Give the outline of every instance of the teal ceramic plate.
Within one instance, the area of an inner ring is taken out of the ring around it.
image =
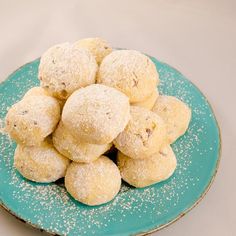
[[[102,206],[90,207],[81,204],[72,199],[61,185],[55,184],[38,184],[25,180],[13,167],[13,156],[16,144],[2,133],[0,137],[0,202],[3,207],[19,218],[36,227],[51,233],[62,235],[103,235],[116,235],[120,236],[142,234],[160,229],[178,219],[199,202],[209,188],[216,173],[219,161],[220,149],[220,138],[218,126],[212,110],[207,100],[199,90],[180,73],[168,65],[152,58],[160,74],[161,83],[159,89],[161,94],[173,95],[181,99],[192,108],[192,119],[188,131],[172,145],[178,161],[178,166],[173,176],[166,181],[143,189],[137,189],[124,185],[116,198],[111,202]],[[0,85],[0,117],[2,124],[8,108],[22,97],[29,88],[38,85],[37,75],[39,59],[25,65],[10,75],[8,79]]]

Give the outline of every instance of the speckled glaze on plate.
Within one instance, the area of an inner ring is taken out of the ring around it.
[[[220,137],[218,125],[213,112],[208,102],[201,92],[179,72],[168,65],[152,58],[160,74],[161,83],[159,89],[161,94],[173,95],[181,99],[192,108],[192,119],[188,131],[172,145],[178,161],[177,169],[172,177],[166,181],[143,189],[136,189],[123,184],[121,191],[115,199],[109,203],[101,206],[93,207],[86,206],[77,202],[69,196],[61,184],[36,184],[25,179],[13,168],[13,157],[16,144],[4,134],[0,134],[0,204],[14,215],[33,226],[53,234],[66,235],[115,235],[119,236],[132,235],[143,235],[160,229],[179,219],[202,199],[212,183],[218,167],[220,155]],[[0,120],[3,126],[5,116],[8,108],[17,101],[21,99],[25,92],[30,88],[38,85],[37,75],[39,59],[23,66],[9,76],[7,80],[0,84]]]

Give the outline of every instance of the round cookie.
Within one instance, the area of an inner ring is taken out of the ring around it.
[[[51,144],[44,141],[40,146],[31,146],[18,145],[15,151],[14,160],[14,165],[17,170],[26,178],[32,181],[44,183],[54,182],[54,181],[65,176],[66,170],[69,164],[69,160],[57,152]]]
[[[119,134],[117,138],[113,141],[117,149],[119,150],[128,156],[135,159],[140,159],[149,158],[153,154],[159,151],[162,146],[166,144],[166,127],[164,121],[157,115],[151,111],[144,108],[135,106],[131,106],[131,118],[129,122],[124,131]]]
[[[135,187],[140,188],[148,186],[159,182],[167,179],[173,174],[177,164],[176,158],[172,148],[168,145],[160,150],[159,152],[154,154],[147,159],[143,159],[135,160],[126,156],[122,153],[118,151],[118,157],[117,162],[121,173],[122,179],[131,185]]]
[[[84,48],[88,50],[92,53],[95,58],[98,65],[102,62],[103,58],[105,57],[112,52],[112,48],[109,45],[107,41],[101,38],[84,38],[86,39],[82,39],[76,42],[75,43],[74,45],[78,47]]]
[[[61,122],[60,122],[56,130],[54,131],[53,136],[53,143],[56,149],[62,154],[68,158],[76,162],[82,162],[87,163],[95,160],[111,148],[112,144],[111,143],[107,144],[102,144],[100,145],[83,142],[80,141],[70,134],[70,133]]]
[[[118,50],[114,51],[105,57],[100,66],[97,77],[97,82],[117,89],[126,94],[130,99],[130,103],[141,102],[148,98],[152,92],[154,92],[159,82],[159,76],[154,63],[152,62],[150,58],[139,52],[134,50]]]
[[[97,64],[95,59],[89,51],[85,49],[76,47],[68,43],[56,45],[47,50],[42,56],[40,61],[39,70],[39,79],[41,82],[41,87],[45,88],[51,94],[57,98],[62,99],[66,99],[76,90],[82,87],[95,83],[95,78],[97,70]]]
[[[117,166],[108,158],[103,155],[93,162],[89,163],[77,163],[73,162],[67,170],[65,178],[65,186],[68,192],[77,200],[87,205],[91,205],[91,206],[103,204],[108,202],[112,200],[116,196],[120,189],[121,183],[121,178],[119,170]]]
[[[8,111],[6,118],[6,130],[9,135],[13,139],[18,143],[24,144],[29,146],[33,145],[37,145],[41,143],[47,136],[53,132],[60,118],[60,107],[58,102],[55,98],[47,96],[41,95],[36,96],[30,96],[25,98],[12,106]]]
[[[167,134],[168,142],[171,143],[175,142],[177,138],[178,138],[185,133],[187,129],[191,119],[191,111],[189,107],[184,103],[175,97],[171,96],[166,96],[162,95],[164,96],[159,96],[152,110],[154,112],[160,116],[165,121],[167,128]]]
[[[130,107],[128,97],[119,91],[113,88],[98,84],[94,84],[78,90],[71,95],[66,102],[62,114],[62,121],[66,128],[70,131],[73,136],[82,141],[97,144],[102,144],[111,143],[115,137],[116,138],[119,133],[123,131],[128,122],[130,118]]]
[[[40,95],[51,96],[47,90],[41,87],[34,87],[30,89],[29,89],[25,94],[23,98],[26,98],[30,96],[36,96]],[[58,102],[60,106],[60,107],[62,111],[65,101],[66,100],[63,100],[57,99]]]
[[[157,91],[155,91],[145,100],[141,102],[134,103],[130,104],[133,106],[137,106],[146,108],[150,110],[152,109],[159,95],[158,89]]]

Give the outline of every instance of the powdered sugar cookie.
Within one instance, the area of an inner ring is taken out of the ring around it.
[[[82,39],[76,42],[75,41],[75,46],[87,49],[88,50],[92,53],[96,60],[99,65],[102,61],[104,57],[105,57],[112,52],[112,48],[109,45],[107,41],[101,38],[84,38],[86,39]]]
[[[131,103],[141,102],[148,98],[152,92],[154,92],[159,82],[159,76],[154,63],[152,62],[150,58],[139,52],[134,50],[118,50],[114,51],[105,57],[100,66],[97,77],[97,82],[117,89],[126,94],[130,99]]]
[[[86,143],[87,142],[82,142],[74,137],[70,133],[61,122],[60,122],[57,128],[53,134],[53,143],[56,149],[62,154],[72,160],[76,162],[83,162],[87,163],[95,160],[111,148],[112,144],[111,143],[107,144],[101,144],[101,145]]]
[[[128,183],[133,186],[140,188],[148,186],[159,182],[167,179],[173,174],[177,164],[176,158],[172,148],[168,145],[160,150],[159,152],[154,154],[147,159],[141,159],[135,160],[126,156],[122,153],[118,151],[118,166],[120,170],[122,178]]]
[[[123,131],[128,122],[130,118],[130,107],[128,97],[119,91],[113,88],[98,84],[94,84],[78,90],[71,95],[66,102],[62,114],[62,121],[65,126],[71,133],[76,138],[82,141],[97,144],[102,144],[111,143],[118,134]]]
[[[117,166],[108,158],[103,155],[93,162],[89,163],[77,163],[73,162],[67,170],[65,178],[65,186],[68,192],[77,200],[85,204],[90,205],[98,205],[103,204],[112,200],[116,196],[119,191],[121,184],[121,178],[119,170]]]
[[[36,96],[30,96],[25,98],[19,102],[13,105],[9,110],[6,116],[6,130],[13,140],[14,139],[18,143],[29,145],[37,145],[41,143],[47,136],[53,132],[60,118],[60,107],[58,102],[55,98],[47,96],[41,95]]]
[[[130,105],[142,107],[146,108],[150,110],[152,109],[159,95],[158,89],[157,91],[154,91],[148,98],[143,101],[135,103],[133,103]]]
[[[52,145],[44,141],[40,146],[31,146],[18,145],[15,151],[14,161],[14,165],[17,170],[26,178],[33,181],[45,183],[49,182],[53,182],[60,178],[65,177],[66,170],[69,164],[69,160],[57,152]]]
[[[36,96],[40,95],[51,96],[51,94],[45,89],[41,87],[34,87],[30,89],[25,93],[25,94],[23,98],[25,98],[31,96]],[[65,100],[63,100],[57,99],[58,102],[60,106],[60,107],[62,111],[63,105],[64,107]]]
[[[165,121],[167,128],[167,135],[168,141],[169,143],[173,143],[176,139],[185,133],[187,129],[191,119],[191,111],[189,107],[184,103],[175,97],[171,96],[166,96],[162,95],[164,96],[159,96],[152,110],[154,112],[160,116]]]
[[[65,99],[69,97],[74,91],[82,87],[95,83],[95,78],[97,70],[97,64],[95,59],[89,51],[85,49],[76,47],[68,43],[56,45],[47,50],[42,56],[40,61],[39,70],[39,79],[41,82],[41,86],[44,88],[54,96],[60,99]]]
[[[153,154],[159,151],[162,145],[166,144],[166,127],[164,122],[159,116],[152,112],[144,108],[135,106],[131,106],[131,118],[129,122],[124,131],[120,133],[114,141],[116,148],[128,156],[135,159],[142,159],[147,158]]]

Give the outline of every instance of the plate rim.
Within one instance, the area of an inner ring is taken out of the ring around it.
[[[183,76],[183,78],[193,85],[207,102],[213,115],[214,120],[215,120],[218,131],[219,144],[218,153],[217,151],[218,157],[217,162],[213,173],[209,182],[202,193],[201,194],[195,202],[189,207],[185,210],[179,214],[173,219],[157,227],[152,228],[148,230],[138,232],[134,234],[130,234],[130,236],[140,236],[149,235],[153,233],[161,230],[171,225],[183,217],[198,205],[206,195],[210,189],[215,179],[218,172],[222,156],[222,140],[221,129],[219,125],[219,123],[216,117],[213,107],[209,101],[209,100],[197,86],[190,80],[185,77],[179,70],[172,66],[158,59],[158,60],[153,56],[146,54],[148,57],[168,66],[175,70],[181,75]],[[19,221],[20,221],[28,226],[30,226],[35,229],[40,230],[39,231],[48,233],[49,235],[60,236],[60,234],[54,232],[47,229],[44,229],[38,225],[30,222],[29,220],[26,220],[22,218],[16,213],[14,212],[6,206],[3,202],[1,198],[0,199],[0,207],[3,209]],[[38,57],[26,63],[16,69],[11,73],[7,76],[7,78],[2,81],[1,80],[0,87],[2,87],[7,82],[11,79],[11,75],[15,73],[22,68],[40,59],[40,57]]]

